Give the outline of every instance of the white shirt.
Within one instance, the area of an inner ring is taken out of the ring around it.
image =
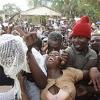
[[[47,73],[45,69],[45,57],[44,59],[43,55],[41,55],[39,51],[38,51],[34,48],[32,48],[32,53],[34,56],[40,68],[44,73],[47,77]]]

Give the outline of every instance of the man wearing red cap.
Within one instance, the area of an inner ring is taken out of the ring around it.
[[[83,16],[83,17],[73,25],[71,34],[70,34],[72,45],[65,50],[66,53],[63,53],[62,55],[62,59],[65,61],[66,65],[66,66],[70,66],[72,67],[81,69],[86,71],[89,72],[89,77],[88,77],[88,75],[86,80],[82,80],[82,81],[78,83],[78,85],[77,89],[79,98],[76,98],[76,100],[98,100],[96,99],[91,99],[93,98],[89,95],[93,95],[89,93],[88,94],[87,88],[88,90],[90,89],[88,85],[89,82],[91,79],[93,84],[96,91],[100,90],[100,81],[96,78],[99,77],[100,79],[100,73],[96,67],[93,66],[96,66],[97,59],[97,55],[95,51],[89,48],[89,41],[91,37],[91,27],[89,23],[89,18],[87,16]],[[89,80],[88,78],[91,78],[90,79],[90,80]],[[70,56],[67,56],[68,55]]]

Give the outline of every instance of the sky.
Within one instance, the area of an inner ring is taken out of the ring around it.
[[[0,10],[2,10],[2,6],[8,3],[14,4],[20,8],[20,9],[24,11],[28,9],[28,8],[27,4],[28,6],[27,0],[0,0]]]

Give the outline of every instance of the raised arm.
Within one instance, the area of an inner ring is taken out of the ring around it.
[[[34,45],[35,41],[36,43],[36,37],[37,39],[36,34],[37,33],[32,32],[34,33],[31,33],[27,36],[25,38],[26,43],[28,47],[28,49],[27,54],[29,67],[32,74],[33,79],[34,77],[34,81],[35,81],[37,86],[42,89],[43,87],[44,89],[47,83],[47,78],[43,72],[40,68],[36,61],[34,57],[34,55],[33,55],[31,50]]]

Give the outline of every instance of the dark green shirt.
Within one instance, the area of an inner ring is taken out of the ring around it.
[[[69,53],[69,60],[67,64],[67,66],[69,66],[80,69],[84,69],[84,67],[87,63],[88,61],[92,59],[96,59],[97,61],[97,55],[95,51],[90,48],[89,48],[87,53],[85,54],[81,52],[76,51],[76,50],[73,45],[69,47],[68,47],[65,51]]]

